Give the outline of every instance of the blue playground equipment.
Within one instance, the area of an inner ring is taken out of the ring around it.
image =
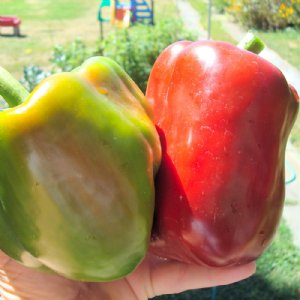
[[[98,20],[100,23],[101,34],[101,38],[103,38],[103,23],[108,22],[117,27],[122,28],[127,27],[137,22],[141,22],[149,24],[154,26],[154,0],[132,0],[128,1],[114,0],[101,0],[98,11]],[[104,12],[106,9],[106,15]]]
[[[152,25],[154,25],[154,19],[153,15],[154,1],[152,0],[150,1],[150,5],[147,1],[143,0],[133,0],[131,1],[130,2],[131,11],[132,13],[131,18],[131,22],[133,23],[141,21],[147,21]]]

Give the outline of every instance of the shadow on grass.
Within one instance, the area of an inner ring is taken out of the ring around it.
[[[12,34],[8,34],[4,33],[6,34],[0,34],[0,38],[25,38],[28,36],[24,34],[16,35]]]
[[[293,285],[294,286],[286,286],[285,288],[273,286],[273,284],[260,275],[255,275],[250,278],[246,280],[230,285],[217,287],[217,294],[215,298],[212,297],[212,289],[202,289],[190,291],[182,293],[175,295],[166,295],[158,297],[153,298],[153,300],[213,300],[211,299],[220,300],[300,300],[300,282],[298,287]]]

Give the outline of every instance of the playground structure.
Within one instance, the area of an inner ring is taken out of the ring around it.
[[[146,22],[151,25],[155,24],[154,23],[154,16],[153,12],[154,6],[154,1],[138,0],[121,1],[119,0],[102,0],[99,6],[98,15],[98,21],[100,22],[101,38],[103,37],[103,23],[110,22],[114,26],[121,28],[125,28],[137,22]],[[104,13],[106,9],[106,14]]]
[[[12,27],[13,29],[13,35],[18,36],[20,36],[20,28],[21,20],[15,16],[0,16],[0,29],[3,27]],[[0,34],[1,36],[1,31]]]

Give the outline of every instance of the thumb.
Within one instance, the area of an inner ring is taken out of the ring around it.
[[[230,284],[247,278],[254,274],[256,269],[256,265],[254,262],[244,265],[235,267],[213,268],[206,267],[195,265],[191,265],[174,261],[161,261],[161,263],[154,265],[151,276],[152,280],[152,288],[154,296],[163,295],[161,294],[179,293],[186,290],[211,287]]]

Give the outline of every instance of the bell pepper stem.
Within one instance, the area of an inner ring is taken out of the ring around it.
[[[237,46],[239,48],[247,50],[256,54],[258,54],[263,50],[265,46],[263,42],[256,36],[251,32],[248,32],[245,36],[239,43]]]
[[[20,104],[28,97],[29,93],[9,72],[4,69],[4,68],[0,67],[0,96],[2,96],[7,104],[11,107],[12,107],[16,106]]]

